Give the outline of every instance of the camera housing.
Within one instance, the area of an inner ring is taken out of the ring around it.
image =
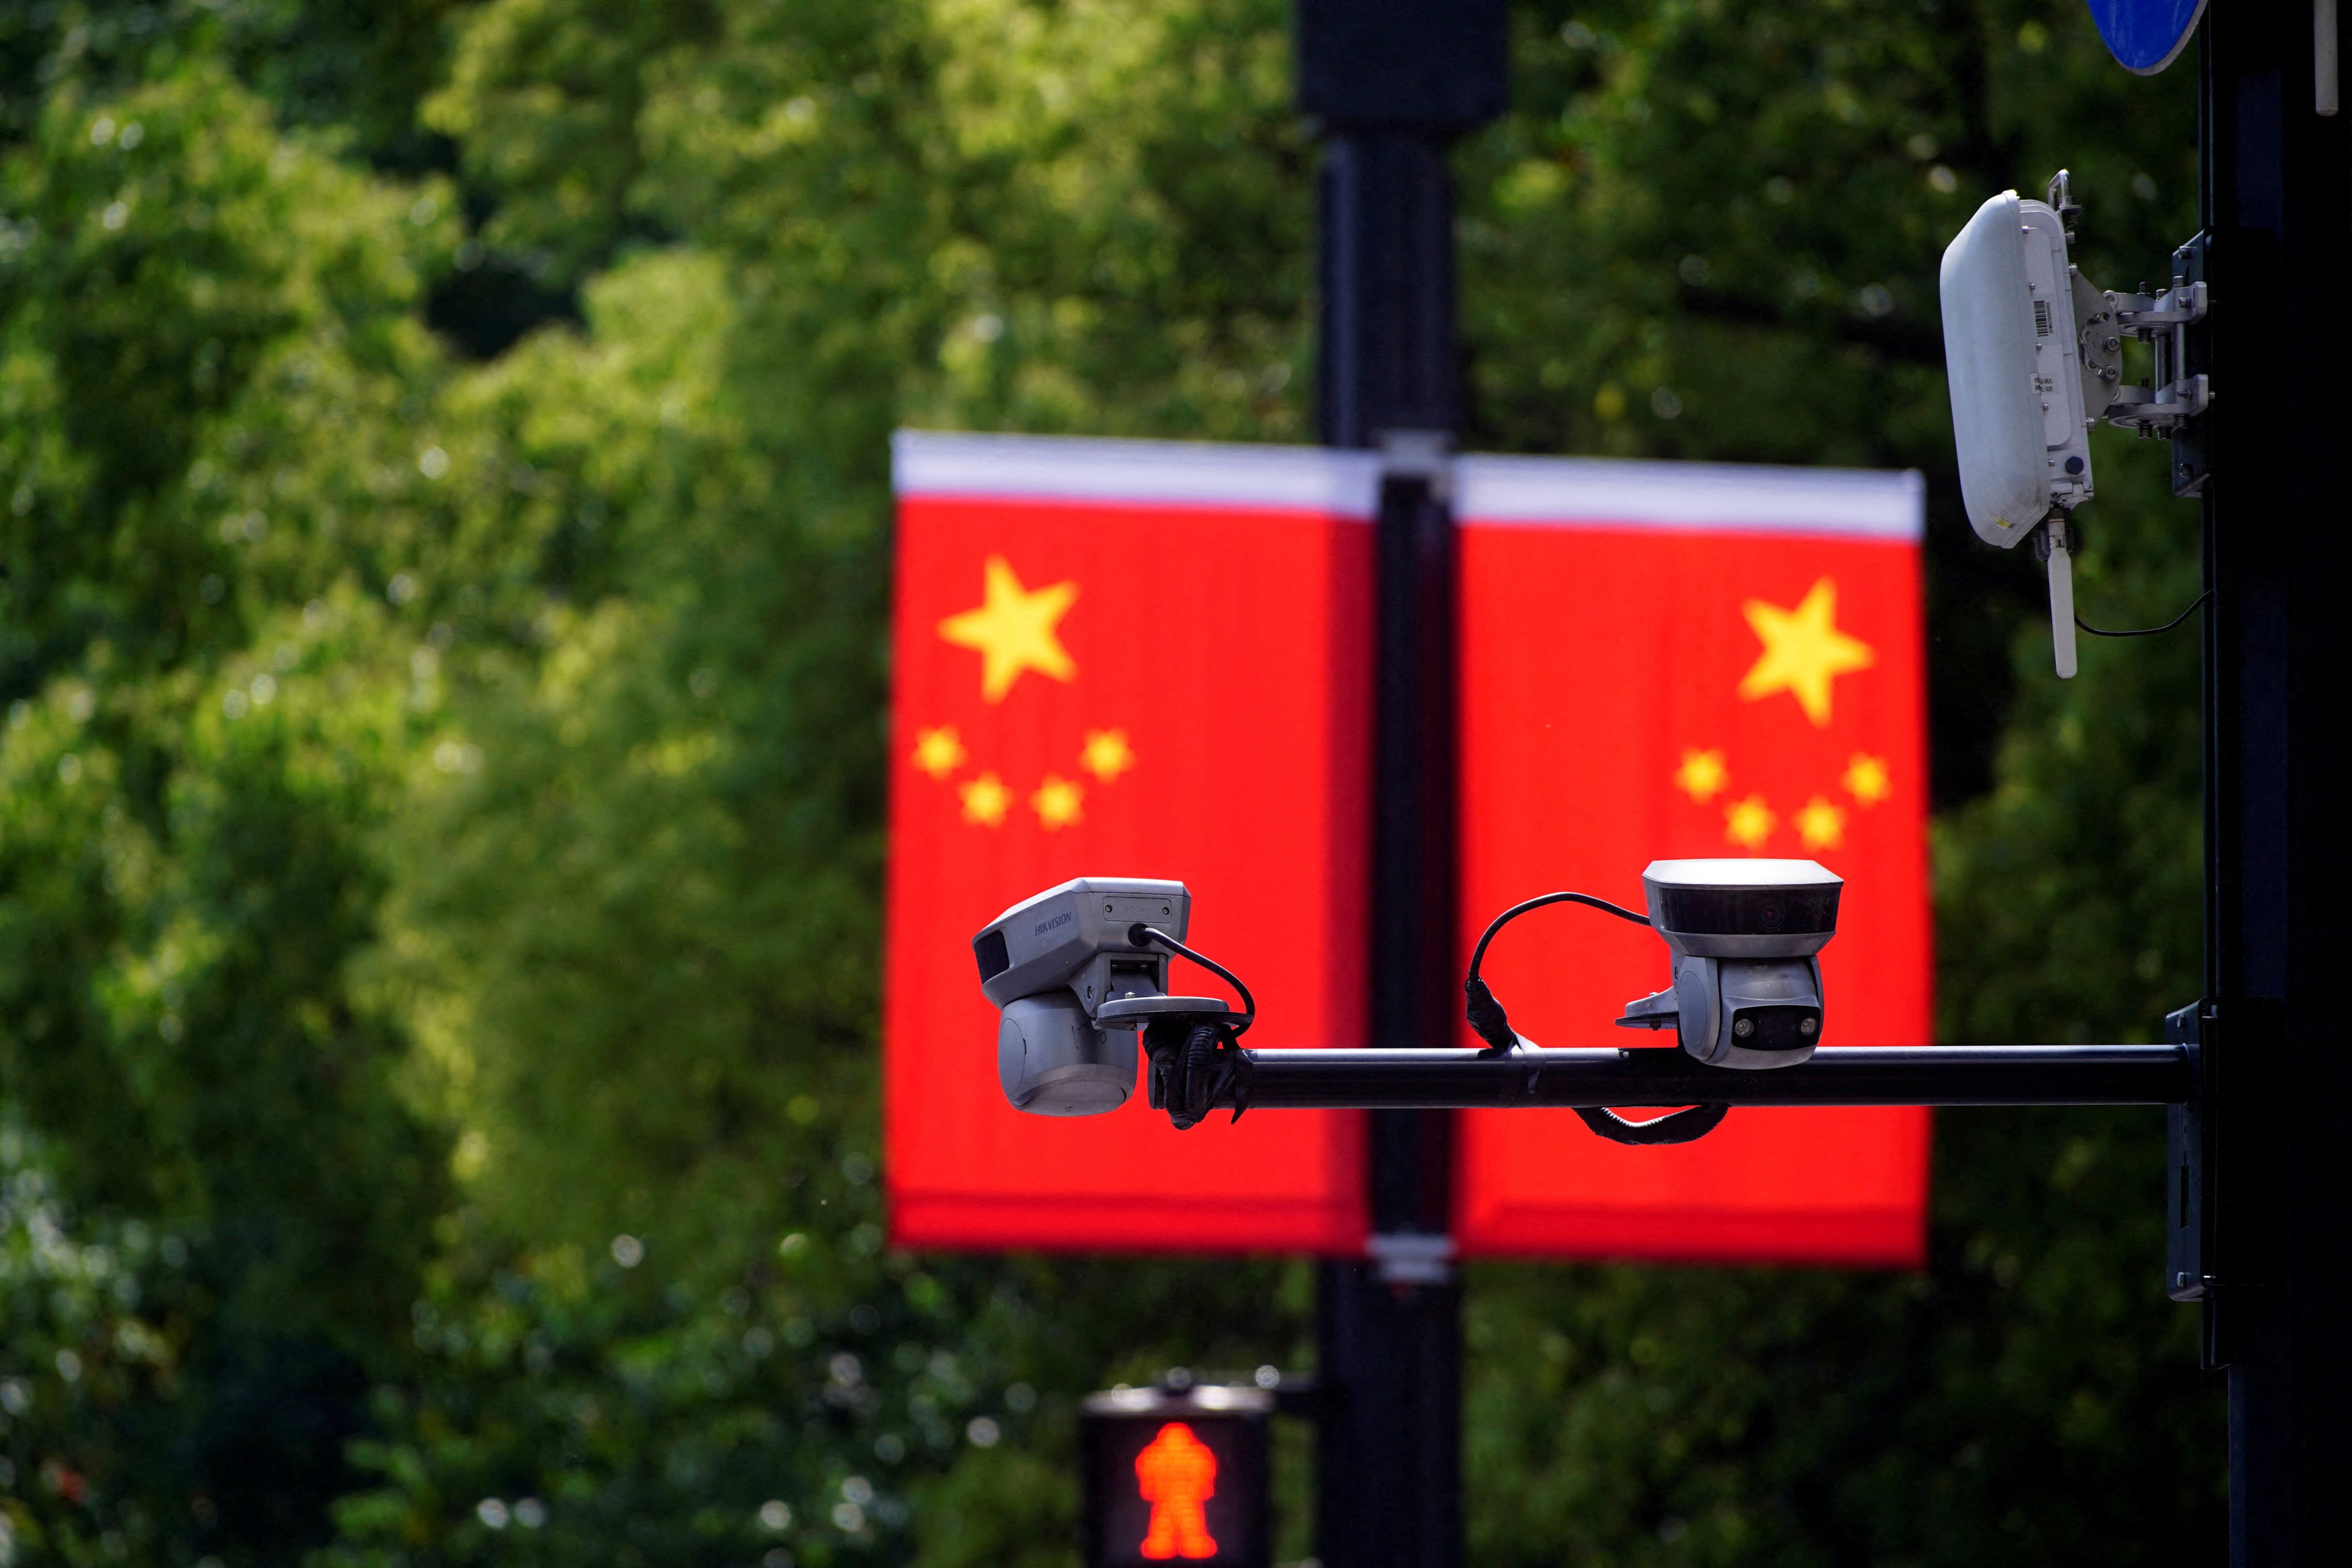
[[[1673,1024],[1684,1051],[1710,1065],[1748,1070],[1787,1067],[1807,1060],[1821,1039],[1824,1009],[1817,953],[1833,937],[1843,880],[1814,861],[1778,859],[1704,859],[1653,862],[1643,874],[1650,923],[1670,948],[1673,978],[1670,987],[1628,1005],[1620,1026],[1658,1029]]]
[[[1165,996],[1170,958],[1164,951],[1135,945],[1130,937],[1136,925],[1148,925],[1182,941],[1189,923],[1190,896],[1182,882],[1147,879],[1080,878],[1064,883],[1007,909],[971,940],[983,993],[1001,1011],[998,1058],[1001,1086],[1013,1107],[1031,1114],[1071,1116],[1097,1114],[1118,1109],[1134,1092],[1139,1017],[1098,1017],[1106,1003]]]

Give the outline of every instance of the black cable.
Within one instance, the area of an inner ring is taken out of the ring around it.
[[[1590,895],[1563,891],[1535,898],[1505,910],[1491,922],[1475,947],[1465,984],[1466,996],[1465,1017],[1493,1052],[1508,1052],[1518,1043],[1505,1010],[1479,974],[1486,947],[1505,924],[1529,911],[1556,903],[1575,902],[1649,928],[1653,924],[1646,916]],[[1609,1110],[1578,1109],[1576,1112],[1591,1131],[1611,1142],[1632,1146],[1674,1145],[1693,1142],[1714,1130],[1727,1115],[1727,1104],[1697,1104],[1647,1121],[1631,1122]]]
[[[1562,902],[1579,903],[1646,927],[1651,923],[1647,916],[1590,895],[1568,891],[1542,895],[1512,907],[1495,917],[1475,945],[1467,973],[1469,979],[1478,979],[1484,956],[1488,945],[1504,925],[1537,909]]]
[[[2189,606],[2169,621],[2159,626],[2126,629],[2105,629],[2091,626],[2077,614],[2074,617],[2074,624],[2082,631],[2096,636],[2111,637],[2127,637],[2155,636],[2175,629],[2203,605],[2210,596],[2211,590],[2208,589],[2190,603]]]
[[[1629,1121],[1610,1110],[1576,1108],[1576,1113],[1591,1131],[1611,1142],[1630,1146],[1664,1146],[1691,1142],[1709,1132],[1724,1120],[1729,1108],[1728,1104],[1698,1104],[1642,1122]]]
[[[1572,901],[1646,927],[1652,924],[1646,916],[1590,895],[1564,890],[1538,897],[1507,909],[1492,921],[1475,946],[1465,984],[1466,997],[1465,1018],[1492,1050],[1508,1051],[1517,1040],[1505,1011],[1479,974],[1488,944],[1506,924],[1524,914],[1552,904]]]
[[[1181,1047],[1153,1056],[1153,1070],[1160,1082],[1161,1100],[1176,1130],[1185,1131],[1204,1120],[1220,1092],[1238,1089],[1230,1029],[1222,1024],[1204,1021],[1191,1026]],[[1242,1093],[1235,1093],[1234,1121],[1237,1121],[1244,1107]]]
[[[1131,945],[1141,948],[1150,940],[1210,971],[1229,984],[1241,996],[1244,1017],[1231,1027],[1231,1034],[1236,1037],[1247,1030],[1255,1020],[1255,1000],[1245,984],[1228,969],[1192,949],[1163,931],[1138,921],[1129,929],[1129,939]]]

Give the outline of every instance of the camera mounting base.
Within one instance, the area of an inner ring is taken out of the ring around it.
[[[1102,1005],[1096,1020],[1101,1028],[1139,1028],[1150,1064],[1149,1104],[1166,1112],[1180,1131],[1197,1124],[1218,1104],[1230,1105],[1236,1121],[1248,1107],[1250,1059],[1237,1044],[1237,1034],[1249,1021],[1247,1015],[1233,1012],[1221,998],[1156,995],[1116,999]]]
[[[1158,994],[1115,998],[1103,1003],[1095,1015],[1099,1026],[1107,1028],[1137,1028],[1181,1018],[1192,1022],[1206,1022],[1238,1025],[1244,1016],[1233,1011],[1222,998]]]

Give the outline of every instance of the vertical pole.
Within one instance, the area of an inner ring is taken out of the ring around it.
[[[1377,576],[1370,1018],[1373,1047],[1413,1047],[1451,1040],[1461,1001],[1457,975],[1454,533],[1445,477],[1458,416],[1453,191],[1444,154],[1453,139],[1503,108],[1505,16],[1502,0],[1297,0],[1300,107],[1321,121],[1327,145],[1319,186],[1319,425],[1325,444],[1381,452]],[[1326,1395],[1318,1450],[1318,1551],[1326,1568],[1458,1568],[1462,1562],[1460,1290],[1451,1260],[1452,1113],[1408,1110],[1369,1113],[1369,1258],[1326,1261],[1318,1283],[1318,1378]]]
[[[2352,258],[2352,176],[2344,119],[2323,114],[2313,95],[2315,32],[2307,4],[2214,5],[2202,24],[2200,139],[2214,392],[2204,518],[2207,583],[2213,595],[2205,631],[2208,990],[2218,1019],[2216,1166],[2228,1231],[2218,1236],[2214,1283],[2206,1299],[2208,1359],[2229,1366],[2231,1563],[2238,1568],[2282,1568],[2341,1561],[2341,1479],[2352,1470],[2352,1339],[2344,1321],[2352,1284],[2352,1059],[2339,976],[2352,939],[2352,762],[2346,533],[2352,509],[2346,453],[2347,261]],[[2260,1086],[2283,1070],[2310,1091],[2271,1097]]]
[[[1414,135],[1339,135],[1329,141],[1322,179],[1322,435],[1327,445],[1380,447],[1383,458],[1377,533],[1370,1030],[1373,1046],[1414,1046],[1450,1038],[1454,927],[1454,529],[1444,482],[1454,420],[1452,198],[1442,147]],[[1320,1379],[1332,1396],[1318,1454],[1318,1546],[1328,1568],[1453,1568],[1461,1562],[1459,1288],[1450,1262],[1452,1113],[1432,1110],[1369,1112],[1371,1258],[1326,1261],[1318,1300]]]

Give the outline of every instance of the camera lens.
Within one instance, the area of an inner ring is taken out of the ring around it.
[[[1740,1047],[1748,1051],[1776,1052],[1810,1051],[1817,1041],[1821,1025],[1818,1008],[1803,1004],[1767,1004],[1740,1006],[1733,1015],[1728,1033]]]

